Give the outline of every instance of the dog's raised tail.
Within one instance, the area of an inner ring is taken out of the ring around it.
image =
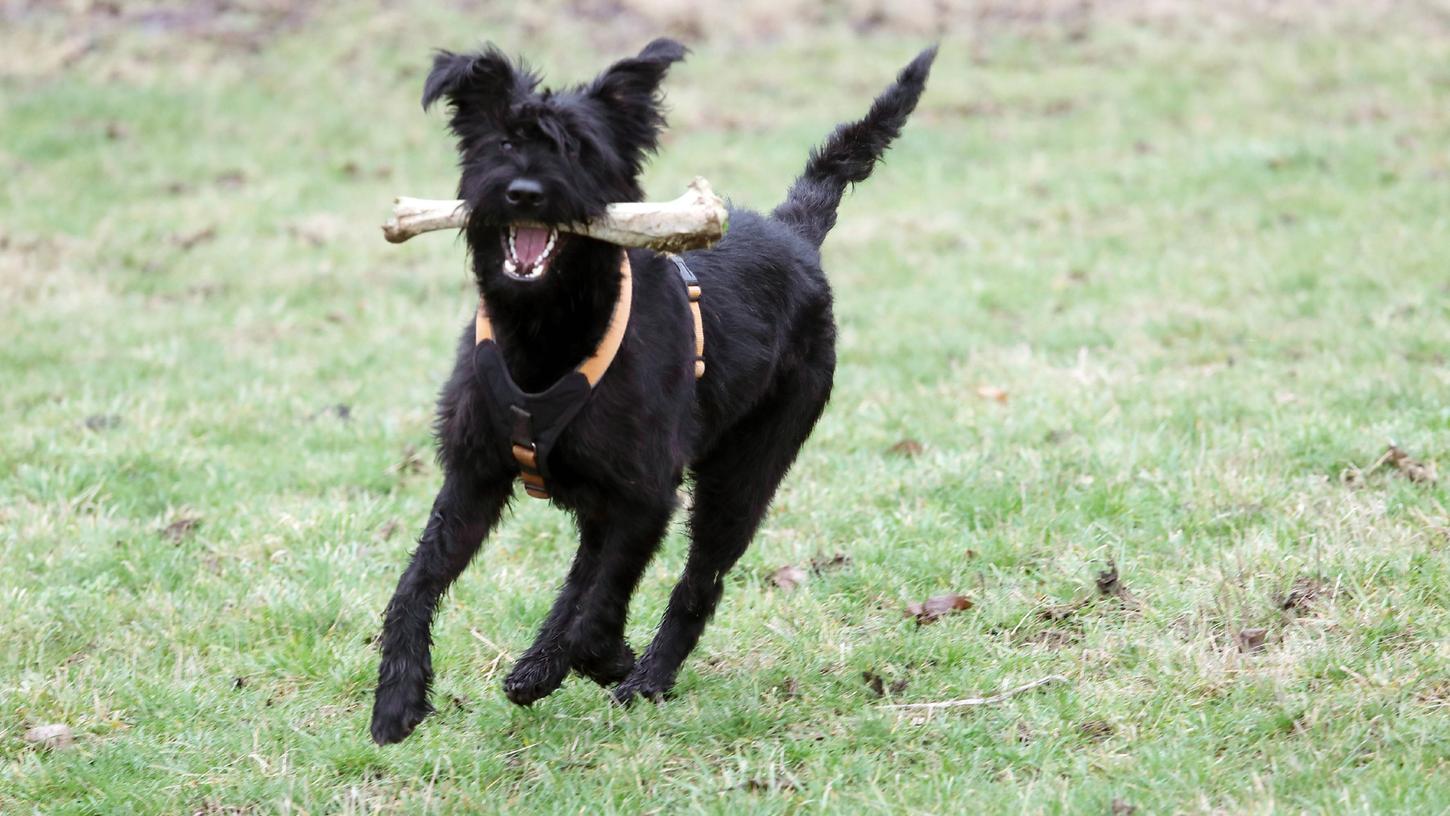
[[[923,92],[937,49],[933,46],[918,54],[899,74],[895,82],[876,98],[866,116],[860,120],[840,125],[819,148],[812,150],[804,172],[793,184],[785,201],[774,210],[773,216],[793,228],[816,247],[820,246],[836,222],[838,206],[848,186],[866,180],[874,166],[900,132]]]

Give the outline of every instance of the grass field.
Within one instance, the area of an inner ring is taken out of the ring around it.
[[[437,714],[403,745],[378,749],[367,737],[379,617],[440,480],[430,453],[431,404],[472,303],[462,243],[443,235],[390,247],[376,233],[392,195],[449,196],[456,176],[441,117],[416,106],[429,49],[494,39],[561,81],[582,80],[663,30],[682,32],[696,51],[668,80],[673,130],[646,180],[652,196],[671,196],[698,173],[745,206],[773,207],[820,137],[853,116],[934,33],[914,20],[832,7],[804,25],[771,20],[801,4],[746,3],[717,27],[657,2],[609,19],[549,4],[512,11],[352,2],[289,15],[269,5],[0,10],[0,745],[0,813],[716,812],[1450,813],[1450,476],[1379,463],[1390,442],[1428,466],[1450,464],[1450,15],[1434,6],[1285,5],[1206,12],[1162,0],[1145,11],[1041,4],[954,17],[924,103],[885,166],[849,198],[824,253],[837,290],[841,338],[836,394],[669,703],[621,711],[582,679],[527,711],[506,703],[500,683],[545,612],[574,547],[567,517],[523,499],[448,599],[436,625]],[[647,640],[684,558],[676,530],[637,594],[629,634]],[[984,695],[1056,673],[1063,681],[994,704],[924,715],[881,706]],[[905,605],[949,591],[968,595],[973,608],[919,627]],[[26,730],[58,722],[75,733],[68,749],[32,744]],[[787,564],[808,575],[792,592],[771,580]]]

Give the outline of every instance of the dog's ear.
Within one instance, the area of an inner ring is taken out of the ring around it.
[[[603,104],[606,110],[615,115],[621,120],[645,125],[654,135],[646,139],[640,147],[653,150],[658,130],[665,125],[660,110],[659,88],[671,64],[684,59],[688,49],[676,41],[662,37],[649,43],[637,56],[618,61],[599,76],[588,89],[589,96]]]
[[[425,83],[421,104],[425,111],[441,97],[446,97],[459,111],[468,106],[486,109],[506,106],[519,82],[519,74],[509,60],[495,46],[489,45],[482,51],[474,54],[461,54],[440,50],[435,56],[432,69]]]

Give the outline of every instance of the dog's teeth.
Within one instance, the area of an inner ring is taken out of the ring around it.
[[[517,267],[513,260],[509,259],[505,259],[503,263],[503,270],[509,274],[516,274]]]

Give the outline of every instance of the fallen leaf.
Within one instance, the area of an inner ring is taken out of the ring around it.
[[[948,593],[932,597],[921,603],[912,602],[907,605],[905,614],[916,618],[918,625],[931,623],[943,616],[972,608],[973,602],[965,596],[955,593]]]
[[[1241,630],[1236,637],[1241,652],[1252,652],[1261,651],[1265,646],[1267,628],[1256,627]]]
[[[793,590],[807,579],[808,575],[806,571],[795,565],[786,565],[776,570],[771,577],[771,583],[782,590],[789,591]]]
[[[899,441],[894,444],[888,449],[888,453],[894,455],[909,458],[914,458],[924,452],[924,446],[918,440],[907,438]]]
[[[1120,798],[1115,798],[1111,800],[1110,809],[1112,816],[1132,816],[1138,811],[1137,807]]]
[[[1432,484],[1438,480],[1434,464],[1417,461],[1395,445],[1391,443],[1384,456],[1385,460],[1413,483]]]
[[[1285,612],[1300,613],[1309,611],[1312,604],[1326,589],[1325,583],[1319,579],[1307,577],[1300,577],[1294,582],[1289,591],[1277,600],[1278,607]]]
[[[885,687],[883,679],[881,676],[871,671],[865,671],[862,676],[868,687],[875,697],[881,697],[885,695]]]
[[[190,233],[172,235],[172,240],[181,250],[188,251],[201,244],[214,240],[218,234],[215,226],[209,226]]]
[[[1006,390],[996,386],[988,385],[981,385],[976,388],[976,394],[980,397],[1005,404],[1009,399],[1009,394]]]
[[[811,571],[817,574],[844,568],[850,566],[852,559],[847,555],[843,553],[836,553],[828,558],[823,556],[818,556],[811,561]]]
[[[64,724],[47,724],[34,727],[25,732],[23,736],[24,741],[49,749],[62,749],[71,746],[73,742],[73,733],[70,727]]]
[[[182,516],[169,523],[163,530],[163,535],[169,539],[173,544],[179,544],[191,536],[201,523],[201,519],[194,517]]]
[[[1113,561],[1109,561],[1106,568],[1097,575],[1095,582],[1098,592],[1103,595],[1112,596],[1121,595],[1124,591],[1116,565]]]

